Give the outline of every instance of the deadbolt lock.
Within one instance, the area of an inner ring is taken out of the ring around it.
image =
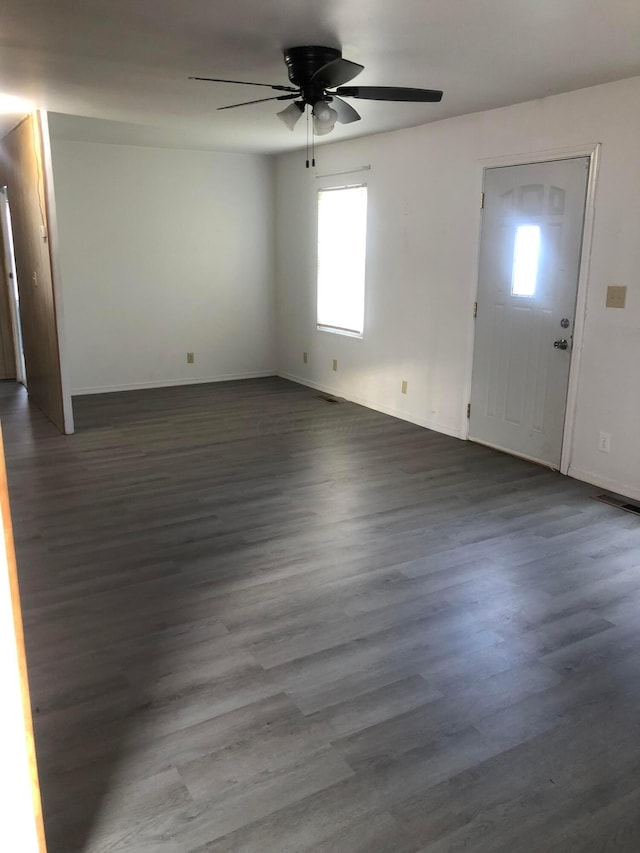
[[[567,318],[563,318],[560,322],[561,327],[565,329],[569,327],[570,323],[569,319]]]

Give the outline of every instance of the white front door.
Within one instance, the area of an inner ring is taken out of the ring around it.
[[[558,468],[560,464],[583,229],[589,160],[585,157],[486,170],[485,179],[470,417],[470,439]]]

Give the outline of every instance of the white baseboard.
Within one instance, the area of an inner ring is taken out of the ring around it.
[[[638,487],[608,479],[596,474],[578,469],[570,465],[568,475],[574,478],[622,496],[627,497],[635,501],[640,501],[640,490]]]
[[[212,383],[246,379],[272,377],[278,375],[275,369],[273,370],[203,377],[192,379],[182,378],[123,384],[73,389],[72,396],[118,392],[119,391],[140,390],[187,385]]]
[[[353,395],[346,397],[342,389],[315,382],[300,376],[282,371],[278,371],[277,375],[290,381],[337,396],[341,396],[355,403],[374,410],[443,434],[459,439],[463,438],[461,432],[447,425],[417,417],[409,413],[385,406],[373,401]]]

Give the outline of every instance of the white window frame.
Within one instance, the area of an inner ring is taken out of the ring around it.
[[[359,182],[341,185],[330,185],[317,187],[315,194],[315,245],[316,249],[315,258],[315,318],[317,331],[341,335],[358,339],[363,339],[366,320],[367,259],[368,205],[368,183]],[[320,322],[318,313],[320,288],[319,267],[319,202],[321,193],[344,191],[363,188],[367,191],[367,208],[365,214],[365,239],[363,273],[362,290],[362,329],[358,330],[342,327],[337,325]]]

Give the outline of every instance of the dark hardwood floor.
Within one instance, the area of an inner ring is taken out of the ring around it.
[[[640,518],[590,499],[598,490],[503,454],[446,437],[348,403],[327,404],[311,390],[275,379],[76,398],[77,435],[61,437],[12,382],[0,385],[0,412],[5,438],[49,853],[223,853],[469,853],[640,851]]]

